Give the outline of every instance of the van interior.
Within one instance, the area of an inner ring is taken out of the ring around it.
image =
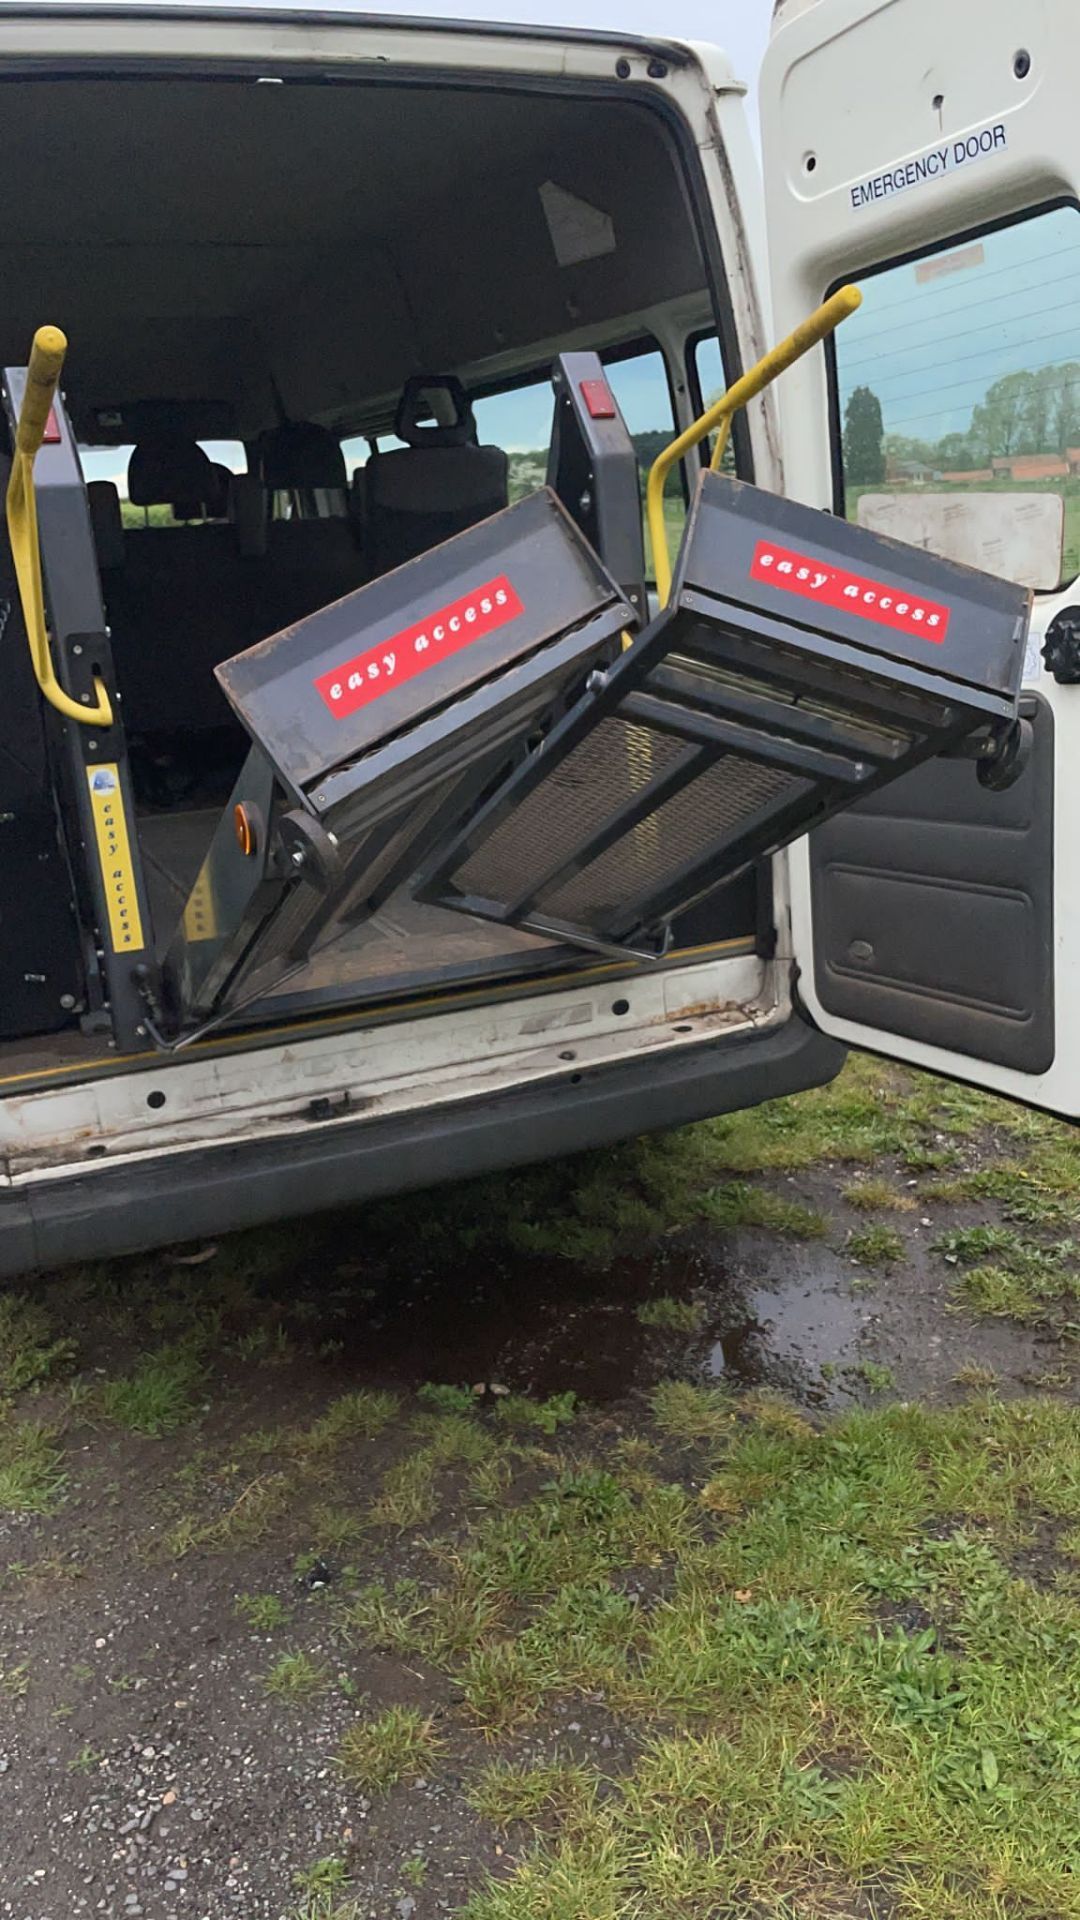
[[[78,439],[136,797],[136,829],[157,948],[174,930],[249,742],[214,681],[214,666],[432,547],[543,482],[554,353],[589,347],[603,356],[645,464],[698,406],[686,343],[716,336],[714,303],[683,163],[665,121],[638,100],[543,91],[353,78],[331,70],[305,79],[253,73],[217,79],[86,74],[5,84],[0,129],[6,212],[0,242],[2,364],[23,366],[35,327],[49,319],[68,333],[64,402]],[[496,977],[533,978],[587,961],[536,937],[418,905],[402,893],[360,929],[339,935],[257,1018],[364,1003]],[[24,943],[5,940],[13,987],[1,1065],[8,1075],[102,1049],[79,1027],[84,995]],[[19,764],[48,811],[53,726],[36,700],[0,708],[0,766]],[[676,948],[754,936],[758,913],[754,876],[725,887],[676,930]],[[640,370],[656,368],[663,404],[648,415]]]

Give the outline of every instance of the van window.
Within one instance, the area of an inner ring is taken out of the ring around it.
[[[859,513],[863,495],[1053,493],[1064,502],[1063,582],[1080,572],[1080,307],[1080,209],[1061,205],[997,229],[964,236],[861,277],[864,303],[834,334],[838,459],[846,516],[867,521],[873,503]],[[913,506],[896,528],[909,538]],[[1047,588],[1058,583],[1051,578],[1031,582]]]
[[[509,499],[512,504],[544,484],[554,409],[553,391],[549,378],[531,380],[517,387],[474,399],[473,404],[480,444],[498,446],[507,453],[509,464]]]
[[[695,414],[702,413],[724,394],[727,383],[718,338],[715,332],[698,336],[689,343],[688,362],[691,396]],[[736,469],[733,437],[729,433],[721,463],[721,471],[734,473]],[[710,435],[703,444],[702,458],[706,462],[711,459],[715,436]]]
[[[646,479],[652,463],[677,434],[673,401],[666,363],[659,347],[654,346],[605,359],[607,376],[634,443],[639,467],[643,513]],[[680,540],[686,517],[686,485],[681,465],[671,469],[666,482],[664,508],[669,543],[673,557]],[[647,524],[645,528],[646,577],[651,584],[655,575]]]
[[[111,481],[119,491],[123,524],[130,527],[183,525],[173,513],[173,503],[156,503],[146,508],[134,505],[127,499],[127,472],[134,444],[106,447],[80,446],[80,459],[86,481]],[[201,440],[198,444],[214,464],[235,473],[246,473],[248,464],[244,444],[238,440]]]

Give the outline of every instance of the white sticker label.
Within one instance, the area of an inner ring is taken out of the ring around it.
[[[956,172],[974,163],[1005,151],[1008,144],[1005,123],[997,122],[978,131],[946,140],[916,157],[886,169],[855,184],[850,189],[852,210],[859,210],[907,190]]]

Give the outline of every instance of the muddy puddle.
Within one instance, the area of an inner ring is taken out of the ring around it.
[[[507,1264],[484,1256],[462,1265],[435,1261],[407,1275],[390,1268],[362,1283],[346,1266],[319,1301],[317,1329],[305,1312],[307,1339],[316,1334],[349,1371],[410,1387],[431,1380],[468,1384],[495,1383],[537,1396],[572,1391],[583,1401],[608,1405],[677,1372],[738,1387],[772,1387],[810,1405],[838,1405],[850,1396],[850,1374],[875,1315],[850,1289],[850,1264],[825,1247],[781,1249],[779,1259],[740,1257],[729,1238],[687,1233],[642,1258],[623,1258],[595,1271],[567,1261],[517,1257]],[[693,1331],[669,1331],[638,1318],[658,1300],[691,1306],[698,1319]]]

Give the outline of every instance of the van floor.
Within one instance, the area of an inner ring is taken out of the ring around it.
[[[402,892],[362,926],[341,934],[283,982],[281,992],[260,1004],[260,1022],[328,1011],[352,998],[377,1001],[464,984],[470,980],[529,975],[589,962],[545,940],[421,904]],[[156,943],[159,952],[178,922],[221,812],[217,807],[141,815],[137,829]],[[69,1029],[0,1042],[0,1088],[10,1082],[99,1069],[111,1060],[108,1036]]]
[[[416,902],[406,892],[398,892],[371,920],[341,934],[311,957],[307,965],[289,976],[282,995],[265,1004],[277,1008],[301,999],[332,1000],[351,988],[373,999],[407,993],[423,986],[446,986],[475,976],[535,971],[557,961],[574,963],[567,950],[540,938]],[[220,816],[220,807],[145,815],[139,819],[138,833],[159,952],[177,925]]]

